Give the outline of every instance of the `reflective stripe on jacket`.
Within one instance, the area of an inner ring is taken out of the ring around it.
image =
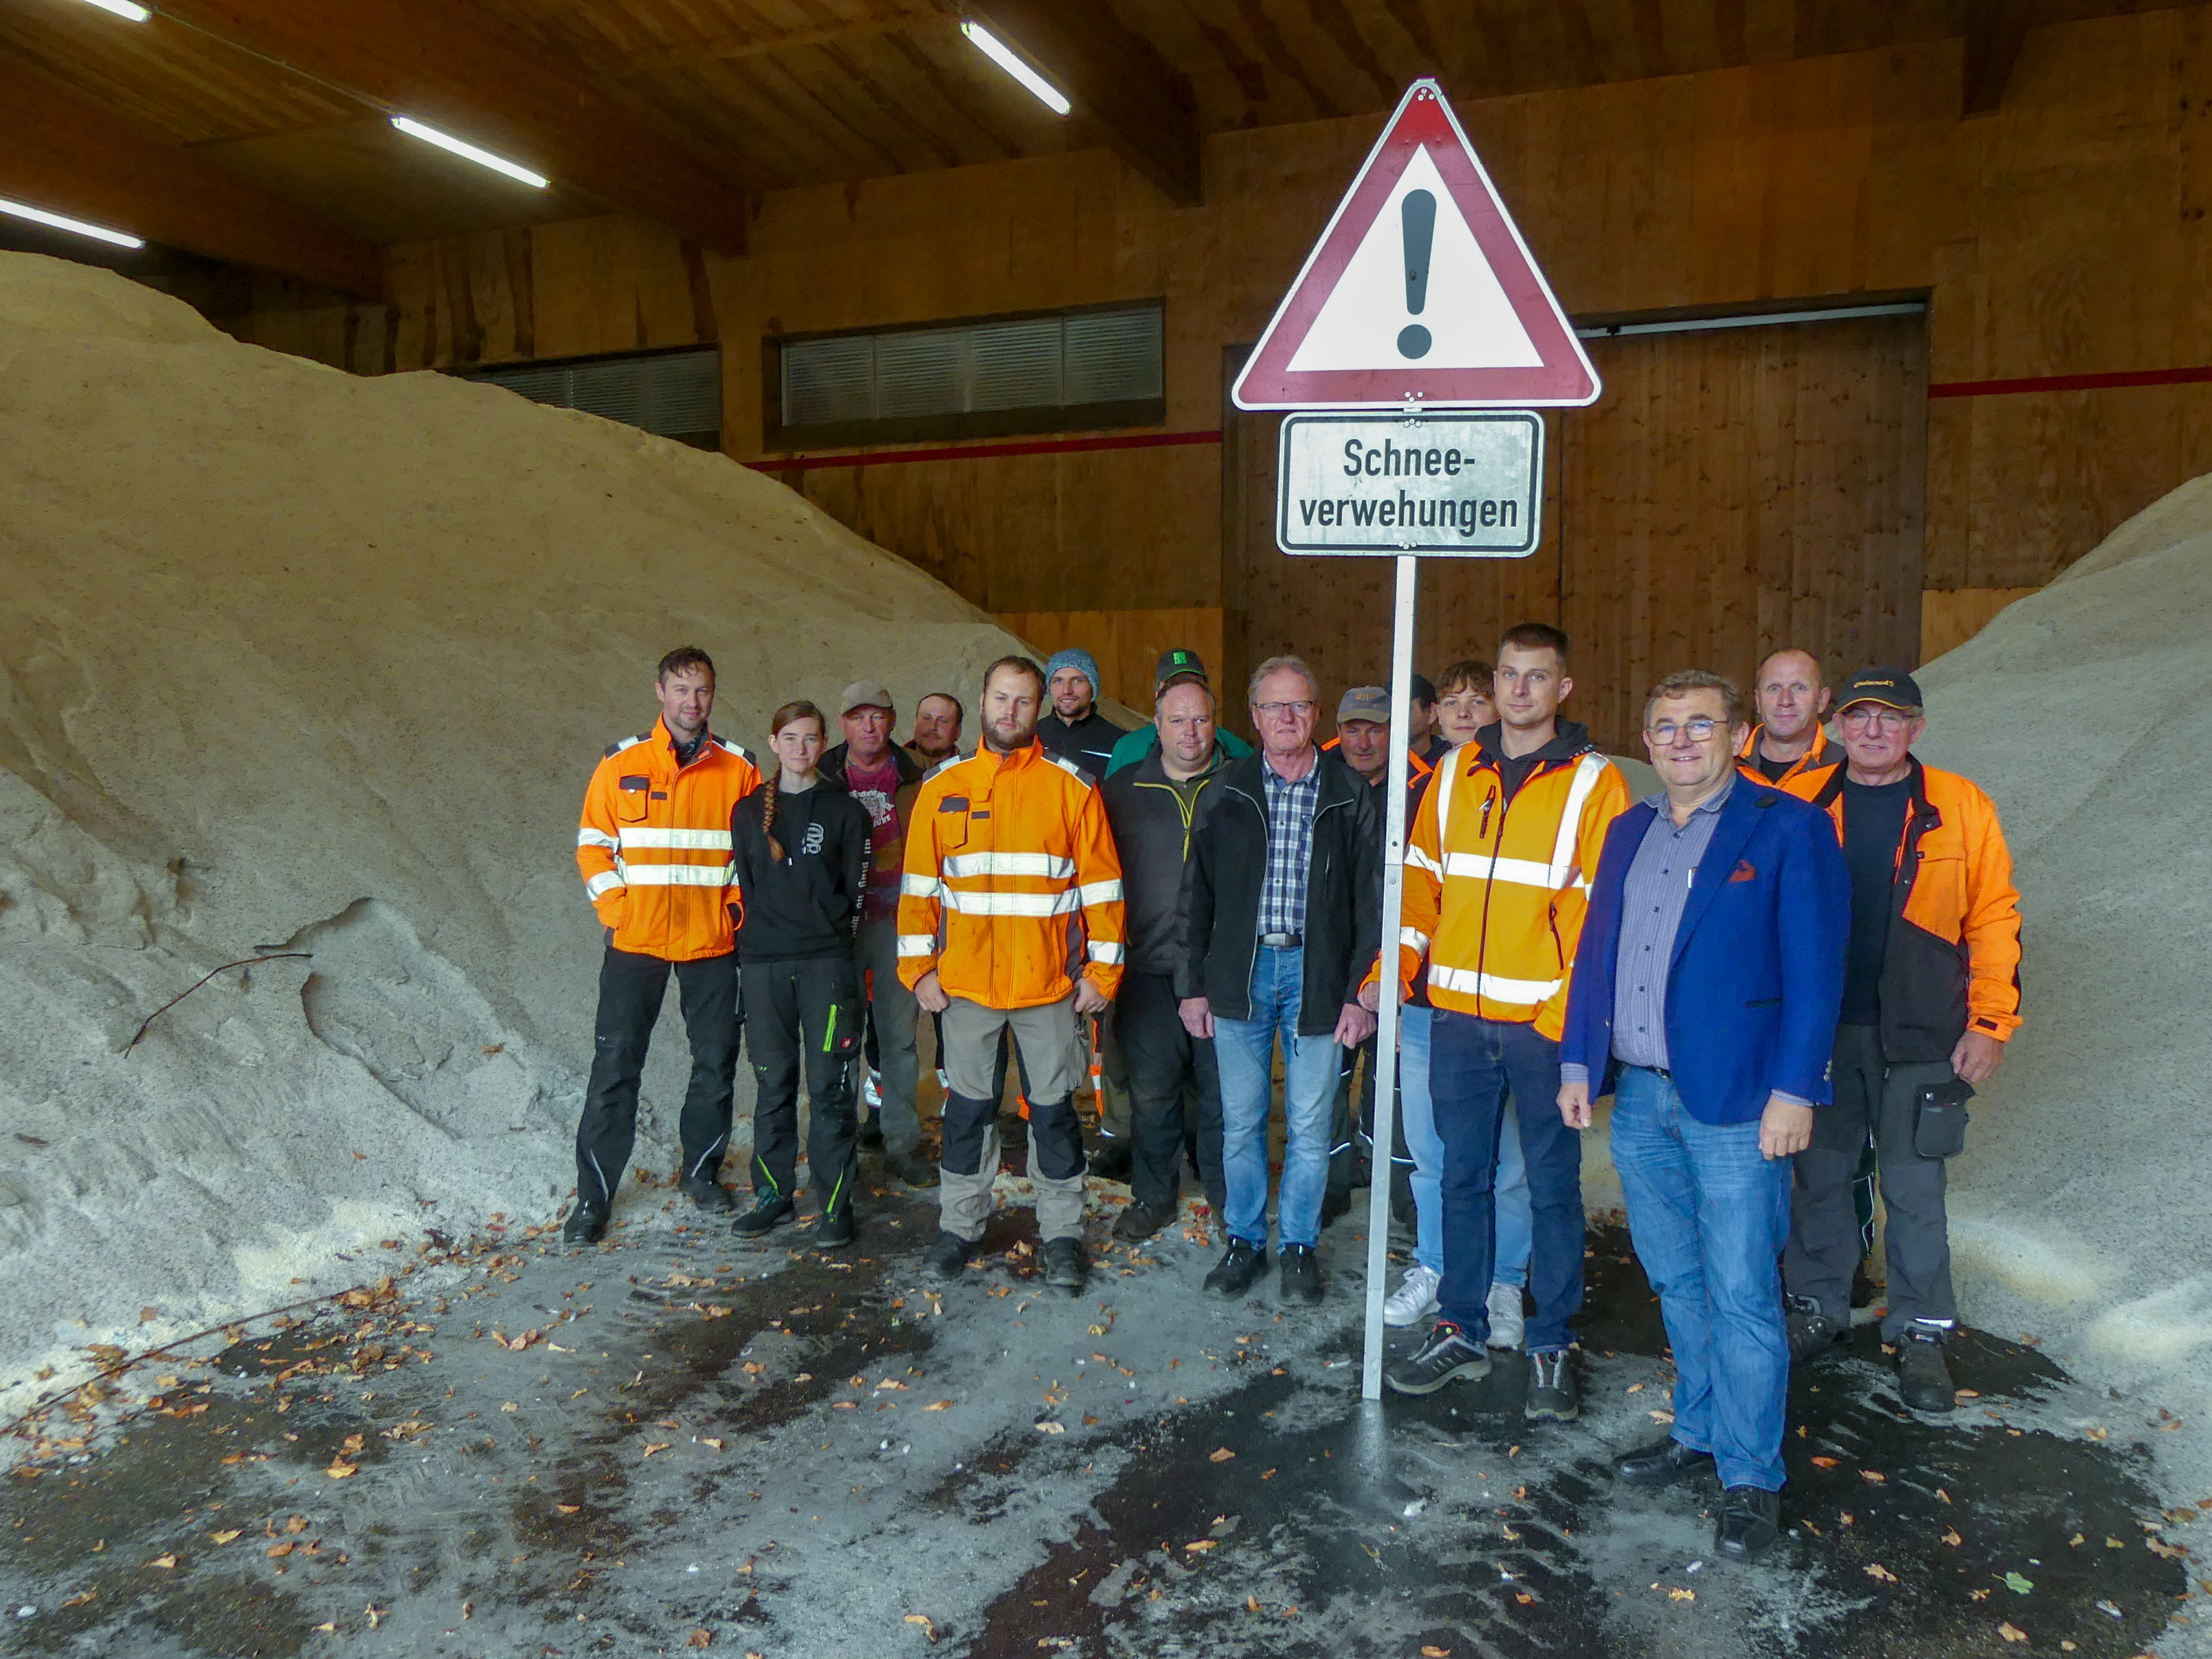
[[[1493,1020],[1534,1024],[1540,1035],[1557,1039],[1563,1030],[1567,988],[1595,870],[1609,823],[1630,804],[1623,775],[1583,739],[1564,756],[1545,755],[1509,801],[1497,762],[1480,740],[1459,747],[1438,763],[1407,839],[1399,975],[1408,994],[1424,954],[1430,959],[1427,996],[1432,1006]]]
[[[1948,1062],[1960,1036],[1969,1028],[2002,1042],[2020,1025],[2021,921],[2009,854],[1993,800],[1963,775],[1927,767],[1911,760],[1911,802],[1895,860],[1894,901],[1879,982],[1880,1027],[1885,1058],[1892,1064]],[[1785,790],[1826,811],[1842,841],[1844,766],[1839,763],[1790,779]]]
[[[1825,726],[1819,730],[1811,746],[1778,778],[1770,780],[1756,763],[1764,726],[1754,724],[1737,752],[1737,770],[1754,782],[1775,787],[1787,787],[1790,781],[1808,773],[1840,763],[1844,757],[1843,749],[1828,737]]]
[[[946,993],[1001,1011],[1048,1005],[1071,995],[1079,946],[1088,963],[1081,969],[1109,999],[1118,988],[1124,956],[1124,910],[1120,864],[1099,789],[1083,769],[1032,744],[1006,757],[989,751],[943,763],[923,781],[908,826],[898,917],[899,973],[910,988],[933,969]]]
[[[731,820],[735,805],[759,785],[760,775],[748,750],[709,734],[690,764],[678,767],[673,737],[659,720],[652,732],[617,743],[606,750],[586,787],[575,854],[586,892],[617,950],[680,962],[726,954],[735,947],[731,907],[740,902],[732,857]]]

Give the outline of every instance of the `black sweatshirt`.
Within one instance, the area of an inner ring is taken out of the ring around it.
[[[786,857],[774,860],[763,826],[765,802],[778,781],[773,775],[735,807],[732,819],[732,854],[744,913],[737,939],[741,963],[851,956],[871,855],[872,819],[865,808],[824,777],[805,791],[779,795],[774,831]]]

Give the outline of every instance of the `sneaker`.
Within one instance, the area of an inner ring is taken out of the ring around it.
[[[1792,1364],[1804,1364],[1819,1357],[1834,1344],[1847,1338],[1848,1328],[1823,1313],[1814,1298],[1793,1295],[1785,1297],[1785,1332]]]
[[[1127,1205],[1117,1219],[1112,1232],[1115,1238],[1132,1243],[1140,1243],[1150,1238],[1164,1228],[1173,1218],[1173,1211],[1155,1210],[1140,1200]]]
[[[1943,1353],[1943,1338],[1937,1331],[1917,1328],[1908,1330],[1897,1345],[1899,1394],[1904,1404],[1912,1411],[1936,1413],[1954,1411],[1957,1395]]]
[[[1578,1389],[1569,1350],[1536,1352],[1529,1356],[1529,1384],[1524,1405],[1524,1416],[1532,1421],[1572,1421],[1579,1415]]]
[[[940,1091],[949,1094],[950,1091],[949,1075],[945,1068],[939,1066],[935,1069],[935,1079]]]
[[[879,1109],[872,1106],[863,1115],[856,1131],[855,1144],[859,1150],[868,1152],[880,1152],[884,1145]]]
[[[1090,1159],[1087,1171],[1091,1177],[1126,1183],[1132,1174],[1132,1154],[1125,1142],[1115,1139],[1106,1142]]]
[[[1222,1261],[1209,1273],[1202,1286],[1206,1292],[1230,1300],[1243,1297],[1266,1270],[1267,1259],[1265,1247],[1232,1237]]]
[[[563,1226],[562,1241],[568,1243],[597,1243],[603,1238],[608,1224],[608,1213],[605,1209],[580,1202],[572,1209]]]
[[[1385,1300],[1383,1315],[1386,1325],[1398,1328],[1410,1328],[1436,1312],[1438,1307],[1437,1292],[1441,1282],[1441,1273],[1416,1263],[1407,1269],[1397,1289]]]
[[[1318,1305],[1323,1299],[1323,1278],[1312,1246],[1303,1245],[1284,1245],[1279,1251],[1279,1293],[1282,1300],[1299,1305]]]
[[[767,1194],[757,1198],[753,1208],[738,1216],[732,1224],[732,1231],[739,1237],[752,1238],[763,1237],[776,1226],[790,1220],[794,1213],[794,1207],[790,1199]]]
[[[1081,1241],[1073,1237],[1059,1237],[1045,1241],[1042,1247],[1046,1284],[1071,1297],[1080,1296],[1087,1278],[1088,1264]]]
[[[1386,1365],[1383,1377],[1394,1392],[1408,1395],[1430,1395],[1456,1379],[1479,1380],[1488,1374],[1492,1363],[1486,1350],[1468,1340],[1458,1325],[1441,1319],[1435,1323],[1421,1347],[1412,1355]]]
[[[856,1226],[852,1206],[848,1201],[838,1209],[823,1216],[815,1231],[811,1243],[816,1249],[837,1249],[849,1245],[855,1237]]]
[[[862,1091],[864,1104],[872,1117],[881,1111],[882,1103],[880,1072],[871,1068],[866,1073]]]
[[[1524,1343],[1525,1322],[1522,1286],[1493,1281],[1486,1299],[1489,1329],[1487,1346],[1496,1349],[1520,1349]]]
[[[710,1212],[728,1212],[736,1209],[736,1200],[731,1191],[716,1182],[704,1177],[686,1177],[680,1184],[680,1191],[699,1210]]]
[[[925,1262],[925,1271],[939,1280],[958,1279],[980,1249],[980,1243],[970,1242],[941,1230]]]

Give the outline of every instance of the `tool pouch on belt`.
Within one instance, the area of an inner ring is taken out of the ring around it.
[[[1923,1085],[1917,1091],[1915,1100],[1914,1149],[1921,1158],[1945,1160],[1962,1152],[1969,1116],[1966,1104],[1976,1093],[1972,1085],[1955,1078],[1948,1083]]]
[[[860,1053],[864,1039],[866,1007],[854,975],[852,982],[841,988],[830,1008],[823,1035],[823,1050],[841,1064],[853,1060]]]

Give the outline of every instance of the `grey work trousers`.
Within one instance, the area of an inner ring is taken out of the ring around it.
[[[1088,1067],[1078,1051],[1072,994],[1053,1004],[1006,1012],[954,997],[942,1016],[944,1052],[939,1055],[949,1078],[939,1187],[941,1228],[971,1242],[981,1237],[992,1206],[992,1191],[1000,1161],[995,1101],[990,1094],[1002,1030],[1011,1030],[1029,1080],[1030,1109],[1028,1176],[1033,1185],[1041,1239],[1080,1237],[1085,1192],[1079,1125],[1075,1122],[1071,1097]]]
[[[1950,1082],[1955,1075],[1947,1062],[1889,1065],[1882,1057],[1878,1027],[1844,1024],[1838,1028],[1833,1052],[1834,1104],[1817,1108],[1813,1143],[1793,1158],[1792,1224],[1784,1262],[1785,1291],[1811,1299],[1832,1321],[1849,1325],[1851,1273],[1861,1257],[1861,1237],[1852,1197],[1853,1181],[1870,1128],[1878,1156],[1880,1188],[1887,1214],[1884,1251],[1889,1291],[1882,1339],[1893,1343],[1916,1322],[1948,1330],[1957,1320],[1948,1233],[1946,1161],[1921,1158],[1913,1146],[1917,1092],[1923,1086]]]
[[[864,917],[855,944],[855,961],[868,997],[877,1039],[881,1105],[880,1123],[886,1152],[902,1155],[913,1153],[921,1139],[917,1103],[919,1070],[916,1042],[917,1005],[913,993],[899,977],[896,949],[896,920],[895,916]]]

